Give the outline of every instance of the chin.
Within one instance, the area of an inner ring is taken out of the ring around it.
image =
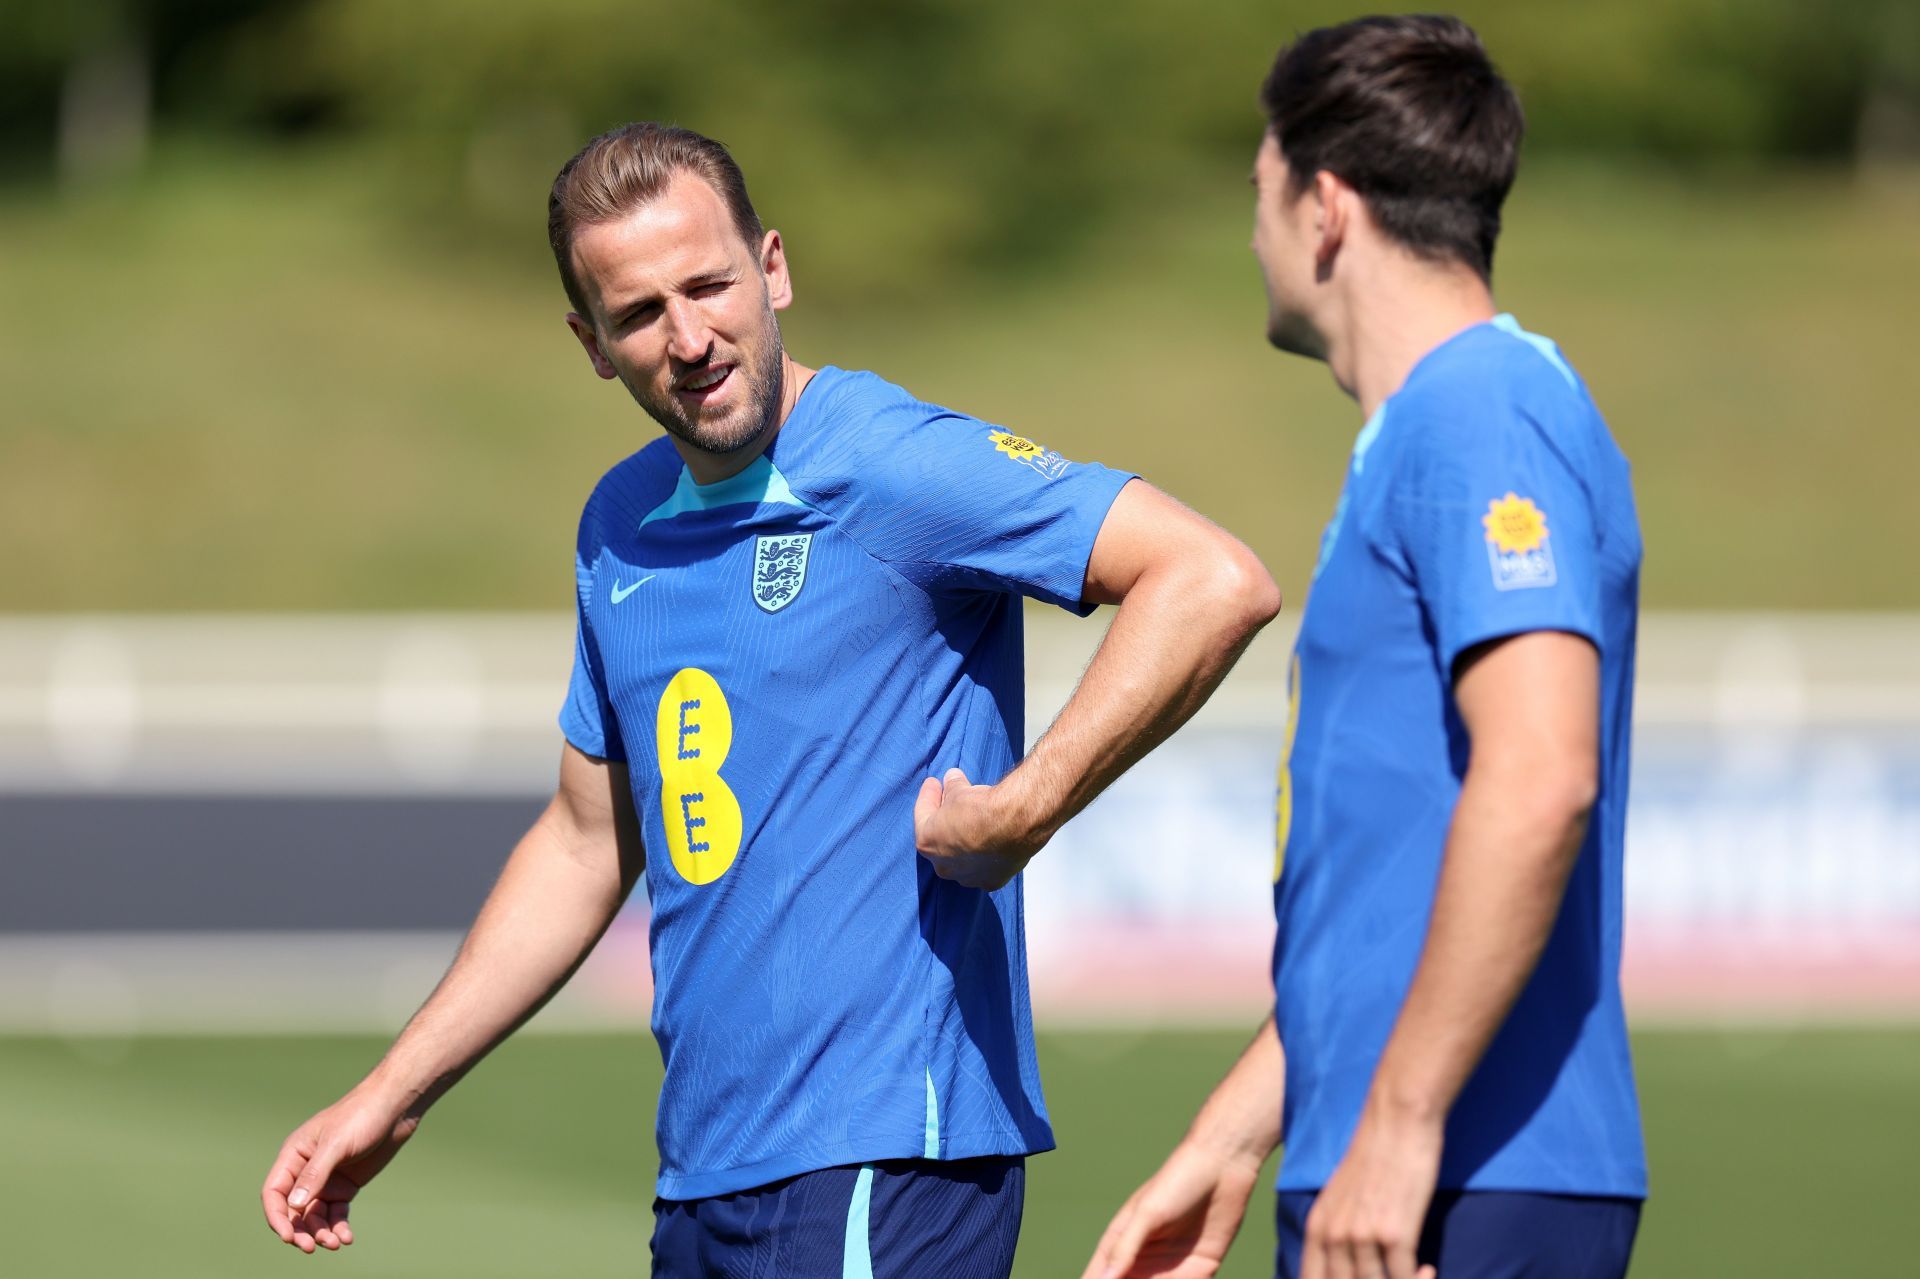
[[[747,428],[746,424],[731,417],[715,421],[696,421],[671,411],[662,411],[648,404],[647,409],[650,416],[671,435],[706,453],[723,455],[736,451],[752,441],[756,433]]]
[[[1318,333],[1298,315],[1275,314],[1270,316],[1267,331],[1267,339],[1272,346],[1284,352],[1314,359],[1325,359],[1325,345]]]
[[[693,428],[686,432],[687,438],[703,451],[719,455],[729,454],[741,450],[756,441],[762,432],[762,426],[744,422],[730,422],[705,429]]]
[[[668,434],[706,453],[721,455],[732,453],[751,444],[760,434],[760,423],[755,423],[751,404],[725,415],[703,420],[689,418],[672,401],[657,401],[649,395],[633,392],[633,400]]]
[[[707,418],[692,419],[676,413],[664,414],[648,410],[668,432],[706,453],[721,457],[750,447],[762,438],[769,425],[778,396],[770,398],[763,388],[755,387],[750,382],[745,402],[731,407],[730,411]]]

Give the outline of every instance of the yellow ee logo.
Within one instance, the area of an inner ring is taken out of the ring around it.
[[[672,864],[683,878],[696,885],[712,883],[727,872],[738,853],[742,836],[742,817],[738,800],[720,773],[731,747],[734,727],[726,697],[713,676],[697,668],[684,668],[672,677],[661,696],[656,713],[656,748],[662,781],[661,798],[663,823]]]

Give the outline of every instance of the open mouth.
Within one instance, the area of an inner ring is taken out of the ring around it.
[[[701,370],[682,379],[675,393],[685,401],[697,405],[707,403],[718,397],[730,386],[734,369],[733,365],[717,365]]]

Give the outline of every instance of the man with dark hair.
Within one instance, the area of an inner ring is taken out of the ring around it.
[[[1020,1223],[1025,1156],[1052,1148],[1028,1011],[1020,871],[1069,817],[1194,712],[1280,601],[1270,576],[1240,542],[1140,481],[915,398],[869,373],[800,366],[784,348],[776,315],[793,297],[781,234],[761,229],[736,165],[719,144],[684,130],[636,123],[595,139],[559,173],[549,201],[549,238],[574,310],[565,318],[599,378],[619,380],[666,433],[605,475],[586,505],[577,542],[577,644],[557,796],[513,853],[450,971],[370,1075],[286,1140],[261,1192],[278,1237],[306,1251],[350,1244],[349,1202],[412,1135],[428,1107],[565,983],[644,874],[652,907],[653,1025],[664,1059],[652,1265],[657,1276],[1007,1276]],[[1023,760],[1022,595],[1083,613],[1119,604],[1109,632],[1068,705]]]
[[[1291,707],[1277,800],[1275,1010],[1163,1166],[1116,1214],[1086,1271],[1091,1278],[1212,1276],[1237,1230],[1264,1159],[1284,1140],[1277,1209],[1279,1275],[1321,1279],[1615,1278],[1625,1271],[1647,1182],[1618,978],[1623,834],[1640,541],[1627,465],[1578,377],[1553,344],[1496,311],[1489,288],[1493,250],[1523,128],[1519,106],[1468,26],[1447,17],[1370,18],[1309,33],[1281,52],[1261,96],[1270,122],[1257,155],[1254,248],[1266,281],[1271,343],[1324,361],[1366,418],[1319,557],[1290,672]]]

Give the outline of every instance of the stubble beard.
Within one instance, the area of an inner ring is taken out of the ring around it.
[[[732,374],[744,380],[746,396],[739,410],[719,420],[696,421],[670,391],[663,402],[650,391],[627,381],[629,392],[646,413],[671,435],[705,453],[724,456],[752,446],[776,424],[784,386],[783,344],[776,314],[770,304],[765,310],[765,322],[756,341],[744,351]]]
[[[1279,351],[1324,361],[1326,352],[1324,339],[1303,316],[1274,309],[1270,311],[1266,337],[1271,345]]]

